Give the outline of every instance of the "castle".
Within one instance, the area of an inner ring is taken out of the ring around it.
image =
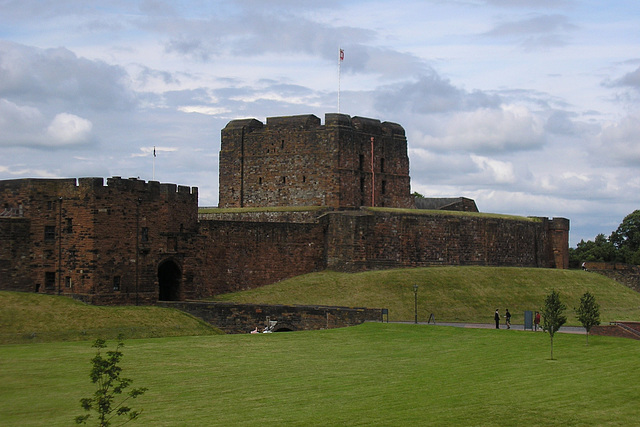
[[[396,124],[338,114],[326,114],[324,127],[316,116],[310,115],[291,117],[268,118],[265,126],[256,119],[231,121],[223,130],[220,157],[220,207],[320,206],[338,209],[371,206],[410,208],[414,207],[410,191],[409,163],[404,129]]]
[[[217,294],[262,286],[293,276],[326,269],[351,272],[375,269],[449,265],[523,266],[567,269],[569,221],[563,218],[515,217],[477,213],[474,201],[467,199],[414,199],[410,192],[409,163],[404,129],[398,124],[340,114],[326,114],[324,126],[318,117],[311,115],[267,118],[266,124],[254,119],[231,121],[221,132],[219,208],[198,209],[198,188],[121,177],[103,178],[56,179],[21,179],[0,181],[0,289],[66,295],[94,304],[152,304],[158,301],[199,299]]]

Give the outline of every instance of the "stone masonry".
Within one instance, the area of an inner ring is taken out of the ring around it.
[[[184,239],[197,233],[197,189],[167,184],[115,177],[107,180],[106,187],[102,178],[58,179],[31,179],[0,181],[0,197],[5,209],[20,213],[22,221],[19,225],[16,217],[7,220],[14,226],[7,241],[11,242],[17,253],[3,255],[0,265],[12,265],[12,275],[0,277],[0,289],[9,289],[57,294],[71,294],[90,302],[106,304],[141,303],[155,302],[159,296],[158,271],[167,260],[181,270],[185,259],[193,255],[182,252]],[[170,295],[174,298],[186,297],[186,293]]]
[[[352,117],[342,114],[326,114],[324,126],[318,117],[312,115],[268,118],[266,125],[254,119],[233,120],[222,131],[220,158],[220,207],[319,206],[338,208],[356,208],[362,206],[414,207],[410,191],[409,165],[405,132],[401,125],[359,117]]]
[[[407,141],[401,125],[339,114],[326,114],[324,125],[313,115],[268,118],[266,125],[254,119],[234,120],[223,129],[220,157],[220,208],[198,214],[198,188],[134,179],[104,178],[54,179],[21,179],[0,181],[0,289],[66,295],[94,304],[151,304],[160,301],[187,301],[266,285],[294,276],[327,269],[349,272],[376,269],[455,265],[522,266],[567,269],[569,221],[563,218],[530,218],[479,214],[472,199],[445,199],[445,205],[463,212],[416,209],[410,191]]]
[[[257,327],[261,331],[268,326],[268,321],[274,321],[275,325],[271,332],[331,329],[358,325],[368,321],[383,321],[383,309],[350,307],[287,305],[269,305],[214,302],[190,302],[162,302],[158,304],[164,307],[174,308],[184,311],[202,319],[228,333],[236,334],[247,333]]]

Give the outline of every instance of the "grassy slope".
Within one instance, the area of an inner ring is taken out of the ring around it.
[[[218,296],[216,300],[262,303],[339,305],[344,306],[365,306],[389,309],[389,319],[393,321],[410,320],[414,319],[414,301],[413,284],[419,284],[418,297],[419,320],[426,321],[433,312],[437,321],[459,321],[492,323],[494,309],[500,307],[502,314],[507,307],[513,315],[512,323],[522,323],[525,310],[536,310],[542,307],[546,295],[553,289],[559,292],[562,300],[568,307],[567,313],[570,324],[578,325],[573,312],[585,290],[591,292],[601,307],[601,319],[603,323],[615,320],[640,320],[640,294],[598,274],[583,271],[525,268],[452,267],[432,267],[427,268],[374,271],[352,274],[326,271],[297,277],[254,290]]]
[[[0,295],[0,343],[38,342],[94,339],[98,337],[113,338],[122,333],[128,338],[191,335],[203,335],[221,333],[216,329],[205,323],[180,311],[155,307],[134,307],[130,306],[114,307],[91,306],[65,297],[26,293],[9,292],[3,291]]]
[[[490,213],[437,210],[415,209],[380,207],[365,207],[361,208],[366,211],[377,212],[386,212],[404,214],[431,216],[448,216],[469,217],[492,218],[532,222],[541,222],[540,218]],[[211,213],[238,213],[261,212],[302,212],[326,210],[329,208],[318,206],[280,206],[278,207],[225,208],[209,207],[199,207],[198,212],[202,214]]]
[[[377,323],[342,329],[262,335],[232,335],[128,340],[124,349],[123,374],[134,380],[133,386],[149,387],[149,391],[131,404],[133,408],[145,410],[138,424],[155,426],[368,425],[402,426],[489,425],[598,426],[636,425],[640,394],[634,392],[640,372],[637,341],[594,336],[587,348],[584,335],[560,334],[553,340],[556,360],[550,361],[548,334],[517,331],[476,330],[435,326]],[[93,350],[87,342],[0,346],[0,412],[3,426],[67,426],[82,412],[78,401],[95,390],[88,377]]]

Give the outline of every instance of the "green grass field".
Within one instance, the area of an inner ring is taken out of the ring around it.
[[[124,375],[133,379],[135,387],[149,387],[149,391],[133,403],[134,409],[144,409],[143,417],[132,425],[157,426],[225,426],[442,425],[486,426],[503,425],[587,426],[636,425],[639,403],[640,343],[634,340],[592,336],[587,347],[584,334],[557,334],[554,340],[554,360],[550,360],[550,336],[541,332],[460,328],[426,325],[369,323],[356,327],[332,330],[249,335],[219,335],[219,331],[181,312],[155,307],[90,307],[64,297],[0,291],[0,426],[69,426],[82,411],[78,401],[96,390],[89,380],[90,360],[96,351],[90,346],[96,337],[114,338],[120,332],[127,337],[123,361]],[[550,289],[556,289],[567,306],[570,323],[577,324],[572,309],[586,290],[592,292],[601,306],[602,320],[640,320],[640,294],[599,275],[580,271],[534,269],[460,267],[441,267],[346,274],[325,272],[307,275],[255,290],[221,296],[221,300],[269,303],[389,307],[391,320],[413,320],[413,283],[418,284],[420,321],[433,311],[438,321],[491,322],[494,308],[510,308],[516,324],[522,322],[522,311],[539,309]]]
[[[121,333],[130,338],[217,334],[222,332],[200,320],[180,311],[149,306],[130,306],[108,307],[87,305],[66,297],[29,293],[1,291],[0,296],[0,344],[13,343],[35,343],[59,341],[95,340],[97,338],[113,339]]]
[[[559,292],[561,299],[567,306],[568,325],[579,325],[572,308],[579,306],[580,297],[587,291],[592,293],[601,307],[601,318],[603,322],[618,320],[640,320],[640,294],[602,275],[583,271],[530,268],[452,267],[430,267],[425,268],[372,271],[352,274],[327,271],[300,276],[271,285],[252,290],[218,296],[215,300],[251,303],[296,304],[314,304],[362,307],[388,308],[390,321],[414,320],[414,301],[413,284],[418,284],[418,304],[419,320],[427,321],[431,312],[440,321],[492,323],[495,308],[500,308],[502,314],[507,307],[513,315],[512,323],[523,323],[524,311],[540,309],[544,303],[544,298],[553,289]]]
[[[639,403],[640,354],[637,340],[593,336],[586,347],[584,335],[556,334],[553,360],[549,360],[549,335],[540,332],[472,329],[427,325],[369,323],[356,327],[335,330],[249,335],[223,335],[126,340],[122,365],[125,375],[134,380],[133,386],[146,386],[150,390],[131,405],[144,411],[141,419],[131,425],[160,426],[324,426],[343,425],[420,426],[469,425],[619,426],[636,425]],[[89,360],[94,354],[89,342],[0,345],[0,414],[2,426],[69,426],[81,411],[78,400],[95,390],[88,380]]]

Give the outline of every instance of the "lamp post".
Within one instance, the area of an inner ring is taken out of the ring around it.
[[[418,285],[416,284],[413,285],[414,297],[414,309],[415,319],[414,323],[416,324],[418,323],[417,304],[417,299]]]

